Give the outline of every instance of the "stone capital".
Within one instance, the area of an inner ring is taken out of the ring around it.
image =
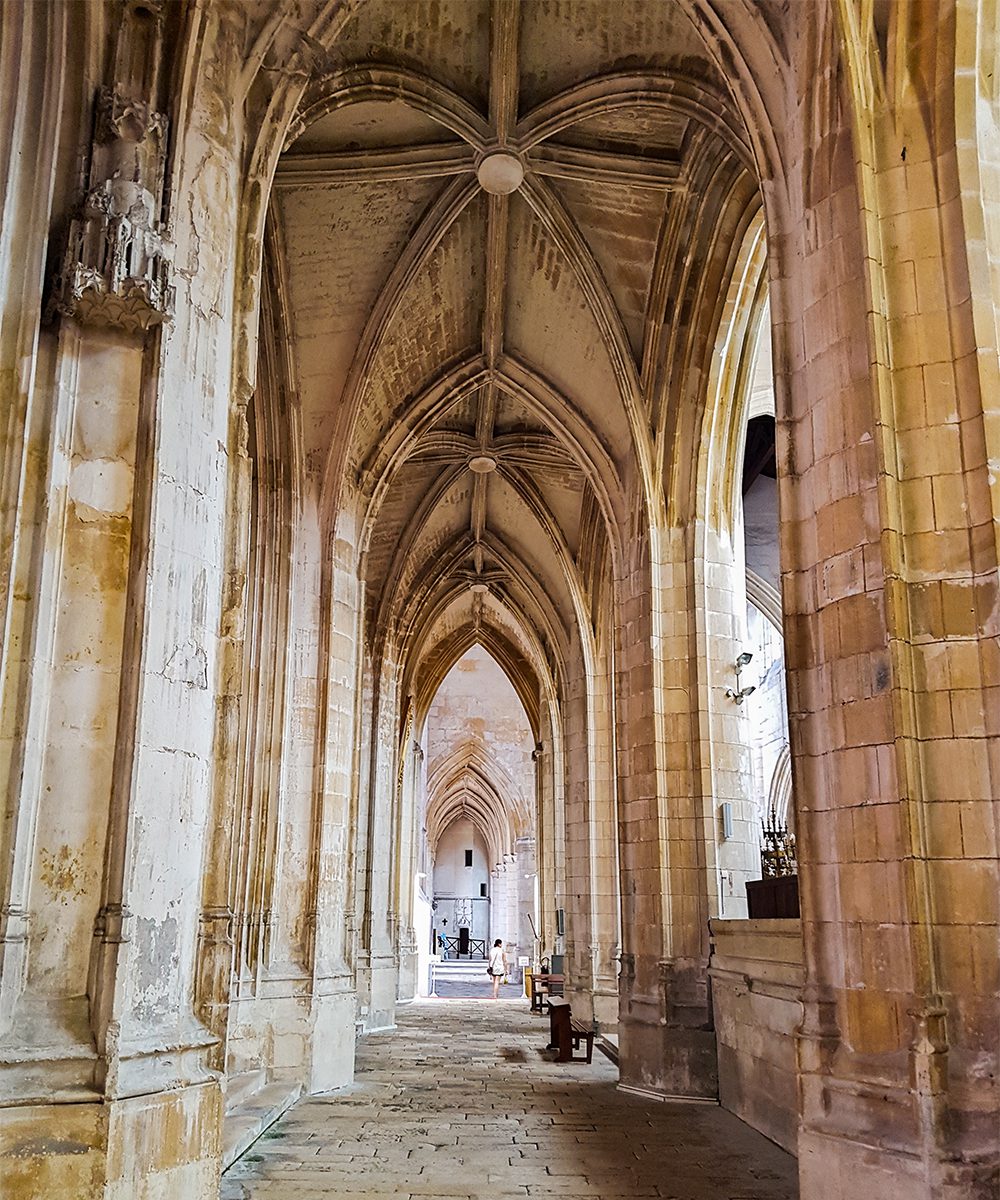
[[[103,906],[99,911],[95,920],[94,935],[97,940],[105,944],[128,944],[131,940],[132,914],[126,905],[115,903]]]
[[[13,905],[0,906],[0,942],[26,942],[28,938],[29,915],[26,909]]]

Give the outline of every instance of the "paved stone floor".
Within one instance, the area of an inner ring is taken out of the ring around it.
[[[483,980],[452,981],[448,980],[436,980],[435,987],[438,998],[457,999],[489,999],[492,1003],[492,983],[484,974]],[[523,995],[521,983],[501,985],[501,1000],[513,999]]]
[[[596,1050],[592,1064],[554,1064],[544,1050],[549,1023],[529,1013],[524,1002],[511,1001],[425,1001],[400,1010],[398,1032],[366,1038],[359,1046],[357,1083],[344,1091],[299,1102],[223,1176],[222,1200],[374,1200],[405,1197],[414,1200],[507,1200],[514,1197],[589,1198],[593,1200],[793,1200],[797,1193],[794,1159],[716,1106],[648,1102],[616,1091],[617,1069]]]

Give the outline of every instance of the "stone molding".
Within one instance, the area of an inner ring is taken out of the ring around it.
[[[29,911],[16,905],[3,905],[0,909],[0,943],[18,943],[27,941],[29,932]]]

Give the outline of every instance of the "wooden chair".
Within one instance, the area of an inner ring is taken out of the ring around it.
[[[564,988],[564,976],[560,974],[532,974],[531,1011],[542,1013],[547,1012],[549,997],[554,996],[561,996]]]

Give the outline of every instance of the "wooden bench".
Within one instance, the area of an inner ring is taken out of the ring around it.
[[[594,1037],[594,1031],[572,1017],[570,1002],[564,997],[549,997],[548,1004],[550,1019],[550,1043],[548,1048],[558,1050],[556,1062],[582,1062],[591,1063]],[[578,1050],[584,1040],[586,1044],[586,1056],[573,1055],[573,1051]]]

